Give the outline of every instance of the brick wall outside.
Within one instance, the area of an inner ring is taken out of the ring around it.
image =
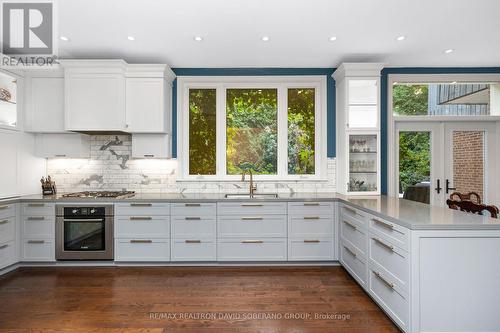
[[[465,193],[473,191],[479,193],[482,199],[484,199],[483,192],[484,172],[484,133],[481,131],[453,131],[453,187],[457,188],[457,192]]]

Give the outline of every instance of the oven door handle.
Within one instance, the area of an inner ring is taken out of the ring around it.
[[[106,220],[104,219],[63,219],[63,222],[103,222]]]

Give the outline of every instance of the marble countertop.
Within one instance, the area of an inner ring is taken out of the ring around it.
[[[370,196],[362,197],[347,196],[337,193],[319,193],[290,193],[279,194],[279,198],[253,199],[232,199],[225,198],[224,194],[185,194],[179,193],[157,194],[137,194],[133,197],[120,199],[106,198],[64,198],[60,195],[54,196],[30,195],[0,200],[0,205],[17,202],[94,203],[135,202],[215,202],[225,201],[229,202],[254,201],[278,201],[282,202],[297,201],[340,201],[379,217],[413,230],[483,230],[493,229],[500,230],[500,219],[494,219],[488,216],[480,216],[453,210],[443,207],[433,206],[425,204],[387,196]]]

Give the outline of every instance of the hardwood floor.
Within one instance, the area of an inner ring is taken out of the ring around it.
[[[22,268],[0,278],[0,332],[155,332],[260,332],[264,333],[281,332],[347,332],[351,333],[372,332],[399,332],[395,326],[341,267],[296,268],[214,267],[105,267],[101,268]],[[326,317],[315,319],[315,313],[330,314],[330,318]],[[293,315],[311,317],[303,319],[288,318]],[[202,314],[215,317],[202,319]],[[187,318],[188,314],[199,318]]]

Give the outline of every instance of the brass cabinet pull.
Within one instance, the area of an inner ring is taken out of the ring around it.
[[[355,257],[357,257],[357,253],[355,253],[355,251],[344,245],[342,246]]]
[[[0,206],[0,210],[4,210],[9,208],[9,206],[7,205],[3,205],[5,206]]]
[[[375,275],[376,276],[383,282],[392,289],[394,289],[394,283],[393,283],[389,281],[384,277],[382,276],[380,272],[377,272],[373,271]]]
[[[262,204],[241,204],[242,207],[261,207],[264,205]]]
[[[186,202],[185,207],[199,207],[202,205],[198,203],[187,203]]]
[[[10,244],[6,244],[1,246],[0,245],[0,250],[3,249],[7,248],[9,245]]]
[[[307,206],[318,206],[321,204],[318,202],[306,202],[302,205]]]
[[[46,205],[42,203],[30,203],[26,206],[31,207],[43,207]]]
[[[304,220],[317,220],[321,218],[318,216],[304,216]]]
[[[386,222],[376,219],[372,219],[372,221],[385,227],[392,230],[394,227],[394,225],[390,223]]]
[[[152,243],[152,240],[130,240],[130,243]]]
[[[133,207],[152,207],[152,203],[131,203],[130,206]]]
[[[263,241],[261,240],[244,240],[240,242],[243,243],[256,244],[263,243]]]
[[[304,240],[304,243],[320,243],[320,240]]]
[[[36,221],[34,220],[38,221],[45,220],[45,217],[36,217],[30,216],[32,217],[28,217],[27,220],[32,221]]]
[[[355,230],[357,230],[358,227],[350,222],[344,220],[343,223],[349,226]]]
[[[256,217],[252,217],[248,216],[250,217],[241,217],[241,220],[245,221],[256,220],[263,220],[263,217],[255,216]]]
[[[2,220],[1,222],[0,220],[0,225],[6,224],[9,223],[9,220]]]
[[[376,237],[372,238],[374,240],[381,245],[392,251],[394,251],[394,246],[391,245],[386,243],[382,240],[379,238],[374,238]]]
[[[201,217],[197,217],[191,216],[193,217],[185,217],[185,220],[201,220]]]
[[[30,240],[26,243],[31,244],[43,244],[46,242],[43,240]]]
[[[201,243],[201,240],[185,240],[185,244],[186,243],[190,244]]]
[[[152,220],[152,217],[143,217],[134,216],[130,217],[130,220],[136,221],[141,220]]]
[[[343,208],[347,211],[351,213],[351,214],[355,214],[356,216],[357,212],[357,211],[351,208],[347,207],[344,206]]]

